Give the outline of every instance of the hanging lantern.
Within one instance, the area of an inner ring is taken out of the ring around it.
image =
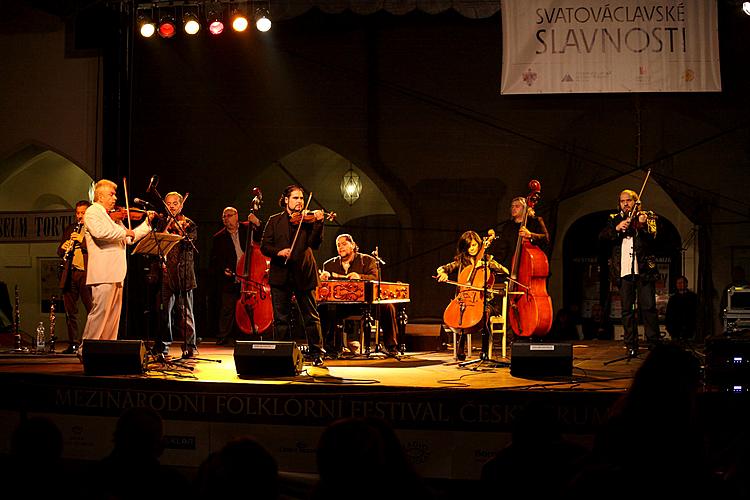
[[[351,206],[358,200],[362,190],[362,183],[359,175],[355,172],[351,166],[345,173],[342,179],[340,187],[342,195],[346,202]]]

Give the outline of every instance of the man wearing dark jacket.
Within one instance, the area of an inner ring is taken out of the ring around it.
[[[655,283],[658,276],[658,271],[651,247],[656,234],[656,217],[643,211],[638,214],[638,194],[631,190],[623,190],[619,196],[620,211],[610,215],[607,224],[599,236],[601,240],[610,241],[612,245],[612,254],[609,264],[610,272],[620,291],[625,344],[631,357],[638,354],[638,321],[635,309],[636,300],[644,324],[646,340],[651,345],[656,344],[660,339],[655,294]]]
[[[67,354],[76,354],[81,338],[78,327],[78,302],[79,296],[83,303],[87,313],[92,309],[92,297],[90,288],[86,284],[86,274],[87,254],[84,236],[85,230],[83,223],[84,214],[91,203],[82,199],[75,206],[76,223],[70,225],[65,229],[61,243],[58,247],[57,252],[58,256],[64,259],[60,285],[62,289],[66,318],[66,322],[70,344],[62,353]]]
[[[269,276],[274,314],[274,337],[278,340],[291,340],[290,323],[293,294],[301,313],[310,354],[317,364],[324,354],[321,326],[314,293],[318,283],[318,272],[313,250],[318,249],[322,242],[324,213],[320,210],[304,213],[305,204],[303,188],[296,185],[290,185],[282,193],[279,204],[283,211],[270,217],[266,224],[261,241],[261,252],[271,259]]]

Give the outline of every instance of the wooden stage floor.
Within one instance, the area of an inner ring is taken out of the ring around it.
[[[127,407],[150,406],[164,417],[168,444],[162,460],[166,463],[195,469],[208,454],[236,436],[253,435],[274,454],[282,471],[293,473],[314,473],[314,449],[321,432],[332,420],[355,416],[373,416],[387,419],[397,432],[417,470],[426,477],[476,479],[483,463],[509,441],[514,419],[529,400],[543,400],[555,412],[559,427],[566,436],[585,445],[590,444],[612,403],[626,391],[642,361],[637,358],[604,364],[626,354],[620,342],[597,341],[573,344],[573,375],[524,378],[510,375],[509,359],[500,367],[476,365],[461,367],[452,357],[452,352],[411,352],[397,359],[377,354],[364,358],[326,360],[324,366],[305,365],[301,375],[288,377],[240,378],[236,373],[233,348],[201,343],[198,360],[181,360],[180,366],[151,361],[145,374],[102,376],[84,375],[82,363],[73,355],[0,354],[0,435],[6,434],[0,443],[9,443],[10,433],[23,415],[44,415],[54,420],[63,432],[66,459],[95,460],[107,455],[116,419]]]

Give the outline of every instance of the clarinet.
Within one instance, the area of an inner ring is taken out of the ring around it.
[[[15,348],[11,351],[17,353],[24,352],[28,352],[28,348],[22,346],[21,336],[20,329],[20,300],[19,289],[18,285],[15,285],[14,294],[15,297],[13,323],[12,328],[15,341]]]
[[[57,339],[55,333],[56,322],[55,305],[55,300],[57,296],[53,295],[51,301],[49,317],[49,336],[50,334],[49,343],[49,347],[48,352],[55,354],[55,344]]]
[[[71,262],[73,253],[78,243],[77,241],[71,238],[68,241],[72,242],[71,246],[65,252],[62,258],[59,288],[64,289],[70,269]],[[84,226],[84,222],[78,222],[73,231],[73,232],[78,233],[82,230]]]

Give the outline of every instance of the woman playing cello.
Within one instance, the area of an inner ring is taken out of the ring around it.
[[[455,272],[458,274],[458,282],[470,285],[477,284],[480,289],[485,285],[485,278],[484,274],[485,264],[489,272],[507,273],[508,271],[490,255],[484,253],[485,246],[494,238],[494,232],[490,232],[490,236],[484,242],[476,231],[466,231],[460,238],[457,245],[457,253],[452,261],[437,268],[437,279],[441,282],[448,281],[449,275]],[[485,317],[484,304],[484,299],[481,292],[476,294],[473,307],[478,309],[479,322],[468,319],[471,314],[465,314],[465,310],[461,312],[467,317],[466,327],[459,327],[460,322],[452,321],[447,318],[446,324],[458,333],[457,359],[462,362],[466,357],[465,353],[466,333],[470,333],[482,326],[481,318]],[[453,316],[457,311],[451,311],[456,304],[458,299],[454,299],[446,310],[445,316]],[[491,287],[493,279],[490,275],[487,279],[487,286]]]

